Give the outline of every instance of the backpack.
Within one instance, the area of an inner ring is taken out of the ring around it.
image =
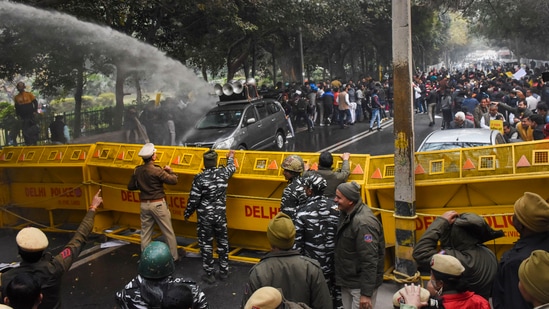
[[[297,105],[297,109],[299,112],[303,112],[307,110],[307,105],[308,105],[305,99],[304,98],[300,98],[298,101]]]

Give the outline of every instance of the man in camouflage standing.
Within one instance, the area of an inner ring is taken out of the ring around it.
[[[304,170],[304,163],[302,158],[297,155],[288,155],[283,162],[281,166],[283,170],[283,174],[288,183],[287,187],[284,190],[281,199],[281,204],[280,211],[288,215],[293,221],[295,219],[298,206],[305,203],[307,199],[303,186],[303,183],[301,174]]]
[[[223,167],[217,167],[217,153],[213,150],[208,150],[204,155],[204,171],[195,176],[190,193],[189,200],[184,215],[186,220],[197,210],[197,227],[198,241],[201,251],[203,266],[205,273],[202,278],[206,283],[215,283],[213,253],[213,240],[215,237],[217,244],[217,251],[219,258],[219,278],[223,280],[228,277],[228,255],[229,249],[226,214],[226,193],[228,185],[228,181],[235,172],[236,168],[234,164],[234,150],[230,150],[227,154],[227,166]]]
[[[327,187],[327,182],[320,174],[313,173],[303,178],[303,184],[308,198],[306,203],[300,206],[296,216],[295,225],[296,231],[294,248],[302,254],[319,262],[333,300],[340,299],[340,294],[335,290],[334,263],[335,236],[337,229],[339,216],[338,211],[332,208],[333,203],[324,195],[324,191]]]

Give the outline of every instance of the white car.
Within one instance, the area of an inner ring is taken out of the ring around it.
[[[429,134],[418,148],[417,152],[435,151],[462,148],[485,146],[502,144],[506,143],[504,138],[500,131],[476,128],[469,128],[465,129],[454,129],[435,131]]]

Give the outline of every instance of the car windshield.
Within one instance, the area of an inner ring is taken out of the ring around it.
[[[428,143],[424,144],[421,150],[422,151],[435,151],[440,150],[457,149],[462,148],[477,147],[490,145],[486,143],[472,142],[446,142],[444,143]]]
[[[201,129],[224,128],[237,127],[240,122],[242,116],[243,110],[214,110],[209,112],[197,123],[196,128]]]

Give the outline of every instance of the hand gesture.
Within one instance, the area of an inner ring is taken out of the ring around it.
[[[102,204],[103,200],[104,199],[100,196],[101,190],[100,188],[94,196],[90,205],[89,209],[94,211]]]

